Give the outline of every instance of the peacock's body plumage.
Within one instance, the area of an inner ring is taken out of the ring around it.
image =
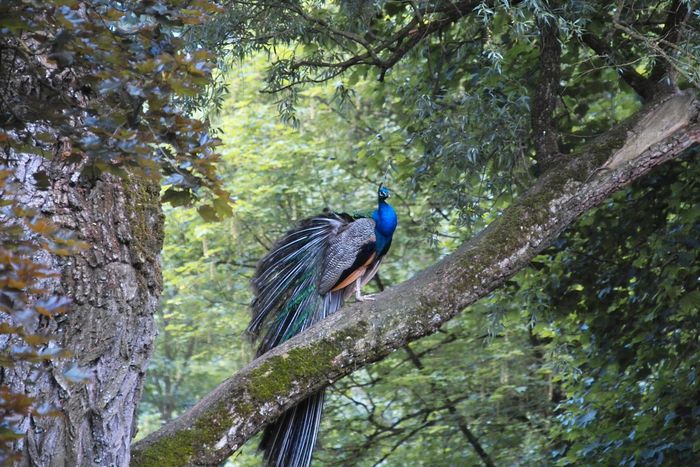
[[[252,305],[253,316],[247,332],[254,338],[262,336],[257,352],[259,356],[338,310],[353,292],[358,300],[371,299],[360,294],[361,287],[371,280],[390,247],[397,220],[396,212],[386,201],[389,191],[381,185],[378,191],[378,206],[371,217],[351,216],[347,214],[329,213],[305,219],[276,242],[267,255],[259,262],[252,282],[255,295]],[[325,392],[320,391],[288,410],[274,423],[266,427],[260,447],[263,451],[266,465],[280,467],[300,467],[309,466],[319,427]]]

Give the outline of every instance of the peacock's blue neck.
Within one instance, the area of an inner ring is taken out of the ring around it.
[[[392,206],[383,200],[379,200],[378,207],[371,215],[375,222],[376,250],[378,256],[383,255],[386,251],[391,243],[392,237],[397,225],[398,221],[396,213]]]

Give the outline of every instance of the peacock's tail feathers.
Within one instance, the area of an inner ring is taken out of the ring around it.
[[[319,289],[322,277],[324,260],[327,254],[329,245],[343,227],[354,221],[355,217],[346,214],[326,213],[303,221],[294,229],[287,232],[258,263],[252,283],[255,295],[252,305],[253,316],[247,330],[248,334],[255,339],[263,335],[257,353],[261,355],[338,310],[342,305],[347,291],[326,292]],[[279,467],[305,467],[309,465],[319,428],[325,392],[320,391],[288,410],[275,422],[265,429],[261,446],[264,451],[265,465]]]
[[[265,428],[260,446],[264,453],[265,465],[269,467],[309,467],[320,424],[325,393],[322,389],[285,412],[279,419]],[[343,297],[341,292],[332,292],[324,295],[320,300],[321,306],[314,315],[312,322],[316,322],[335,312],[342,306]],[[306,328],[312,323],[304,323],[302,329]]]
[[[253,317],[247,329],[248,334],[256,339],[265,331],[258,350],[259,355],[278,345],[322,318],[322,296],[318,291],[324,256],[329,242],[340,228],[353,220],[351,216],[344,214],[329,213],[310,218],[301,222],[298,227],[287,232],[258,263],[252,283],[255,295],[252,305]]]
[[[323,389],[303,400],[295,406],[288,410],[277,420],[265,428],[259,448],[264,451],[264,462],[267,467],[309,467],[320,425],[325,393]],[[343,298],[341,291],[324,294],[321,300],[321,305],[313,320],[315,322],[322,319],[338,310],[342,306]],[[302,329],[311,324],[304,323]]]
[[[260,444],[260,449],[264,450],[264,461],[266,466],[273,467],[306,467],[310,465],[313,450],[319,429],[325,393],[323,390],[306,399],[286,412],[275,422],[267,427],[264,431],[262,440]]]

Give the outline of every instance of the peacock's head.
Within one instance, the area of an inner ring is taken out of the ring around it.
[[[383,200],[387,199],[390,195],[390,193],[389,189],[383,186],[381,183],[378,189],[378,196],[379,200]]]

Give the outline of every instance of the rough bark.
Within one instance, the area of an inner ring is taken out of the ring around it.
[[[73,299],[71,311],[54,319],[43,318],[35,323],[37,333],[50,334],[60,346],[73,354],[68,360],[52,360],[41,369],[28,365],[5,369],[0,372],[0,383],[36,398],[39,405],[48,404],[58,410],[58,416],[31,416],[22,421],[22,428],[27,429],[27,437],[16,444],[16,449],[23,454],[19,465],[58,466],[106,465],[113,466],[128,466],[131,440],[135,426],[136,408],[141,395],[144,375],[155,335],[153,315],[157,306],[162,286],[159,258],[163,235],[158,183],[122,179],[107,174],[93,181],[79,177],[80,167],[61,161],[61,148],[59,144],[52,159],[32,154],[12,155],[9,162],[23,188],[20,198],[24,205],[38,210],[89,246],[71,258],[46,255],[45,262],[61,273],[49,286],[53,292]],[[73,382],[64,376],[65,371],[75,365],[87,375],[85,383]],[[40,171],[45,171],[51,183],[48,189],[40,190],[32,176]],[[0,346],[11,346],[12,342],[0,342]]]
[[[557,24],[552,20],[539,19],[540,39],[539,78],[535,87],[532,98],[531,124],[532,128],[532,140],[535,151],[535,157],[542,171],[546,170],[556,159],[559,153],[557,140],[558,136],[556,116],[557,103],[559,99],[561,47],[559,41],[559,34]]]
[[[52,359],[40,367],[30,364],[0,369],[0,383],[36,399],[37,406],[56,408],[57,416],[27,416],[20,426],[28,435],[14,445],[22,457],[18,464],[43,466],[128,465],[138,402],[141,396],[146,367],[151,354],[156,330],[153,317],[158,305],[162,284],[159,256],[163,238],[163,218],[160,206],[159,184],[157,180],[123,179],[110,175],[80,176],[88,157],[72,148],[70,133],[74,141],[81,136],[83,110],[94,94],[84,94],[79,76],[83,69],[62,68],[47,60],[45,47],[33,41],[32,33],[16,38],[11,34],[3,36],[0,46],[0,113],[4,130],[17,135],[28,143],[24,150],[33,152],[19,154],[4,144],[1,162],[10,168],[22,189],[17,195],[21,204],[42,213],[61,228],[88,245],[81,252],[69,257],[56,256],[44,251],[42,261],[61,275],[46,285],[51,294],[69,297],[74,302],[69,312],[51,319],[43,317],[33,323],[29,333],[49,335],[59,347],[71,353],[69,359]],[[86,378],[80,383],[65,376],[65,371],[76,366]],[[0,340],[0,351],[12,345],[12,340]]]
[[[496,288],[523,267],[581,214],[600,203],[606,196],[700,141],[699,107],[694,95],[678,94],[644,108],[634,117],[592,141],[579,153],[563,158],[495,222],[452,254],[407,281],[380,294],[377,301],[351,305],[254,361],[222,384],[186,413],[135,445],[132,451],[132,465],[214,465],[222,462],[265,424],[275,419],[280,413],[318,389],[414,340],[431,333],[466,307]]]

